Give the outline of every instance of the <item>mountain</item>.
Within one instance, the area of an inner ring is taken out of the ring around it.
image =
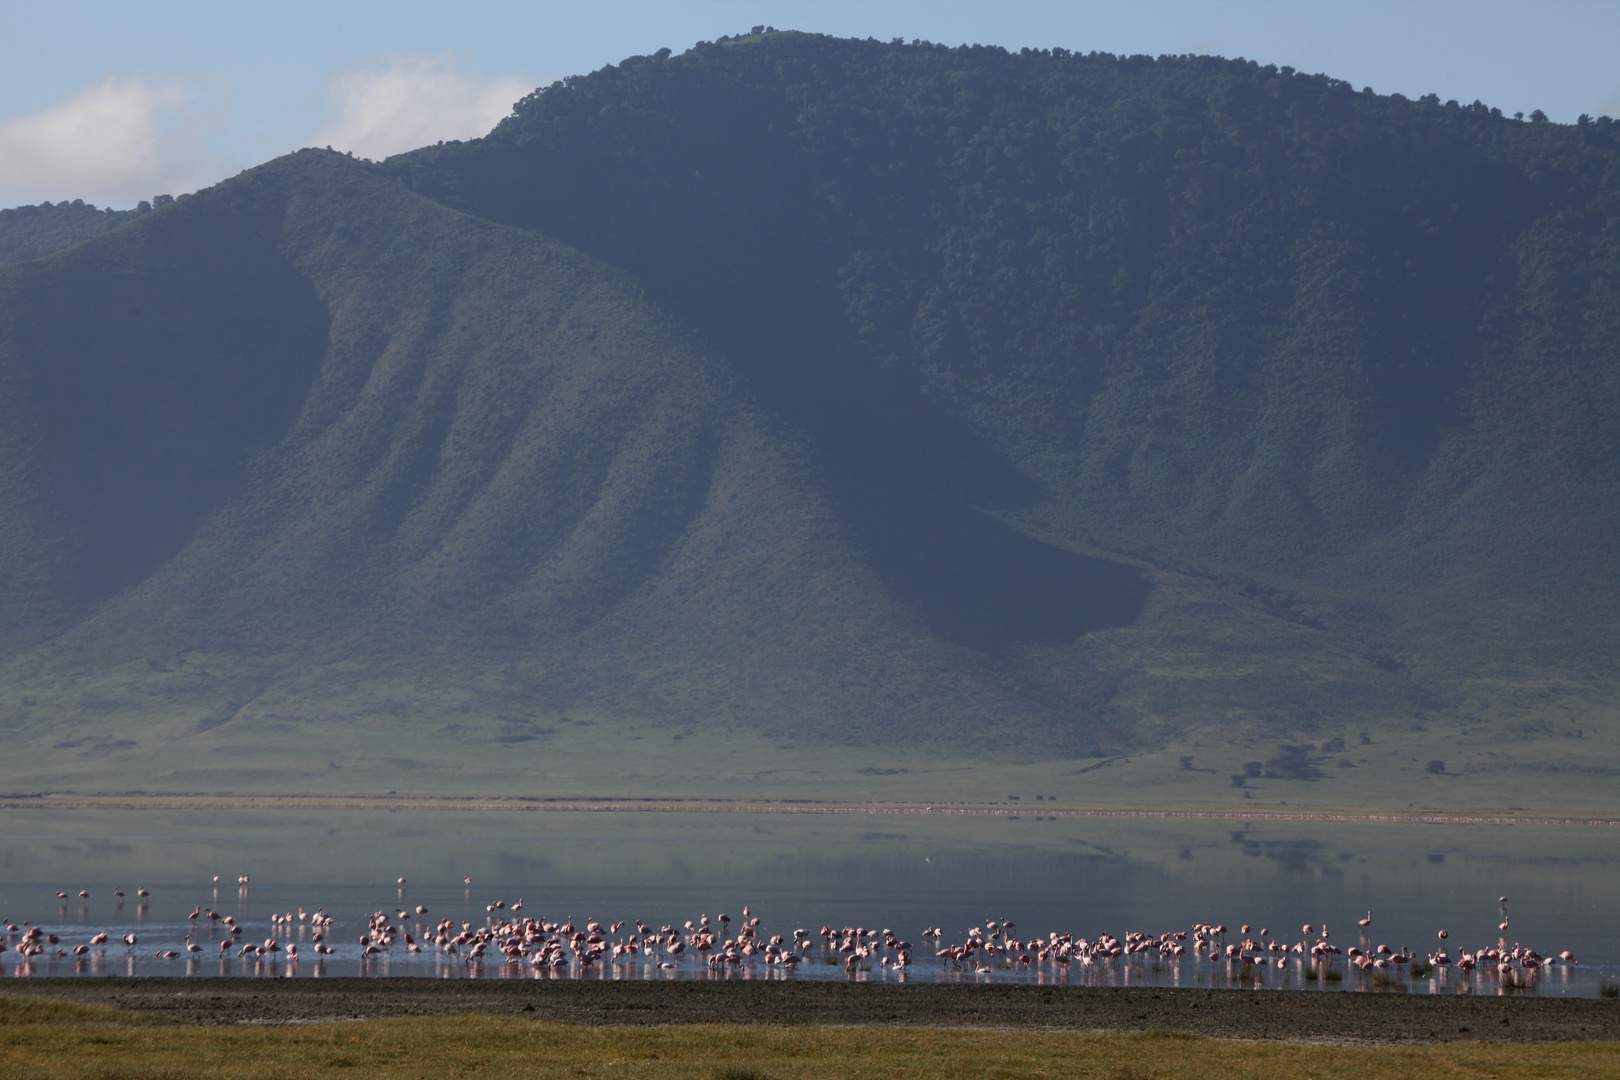
[[[1620,394],[1616,128],[1518,121],[1475,106],[1376,96],[1333,79],[1207,57],[1152,58],[875,43],[771,32],[642,57],[536,91],[485,139],[426,148],[376,165],[317,150],[285,157],[50,257],[0,270],[0,723],[23,756],[6,781],[81,789],[566,791],[879,790],[936,798],[1013,776],[1074,777],[1128,758],[1189,800],[1239,797],[1225,775],[1251,757],[1293,797],[1397,801],[1449,774],[1458,798],[1491,805],[1504,779],[1568,771],[1611,799],[1620,760],[1606,730],[1615,703]],[[1364,745],[1394,746],[1401,765],[1354,757]]]

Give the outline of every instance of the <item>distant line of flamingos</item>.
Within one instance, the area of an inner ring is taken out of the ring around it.
[[[1579,962],[1568,950],[1549,957],[1508,939],[1507,898],[1502,896],[1498,942],[1450,956],[1447,930],[1437,930],[1435,951],[1424,954],[1370,942],[1372,911],[1358,921],[1360,945],[1340,950],[1326,925],[1305,924],[1296,939],[1243,923],[1232,936],[1225,925],[1202,921],[1184,931],[1101,933],[1091,938],[1055,931],[1023,937],[1012,920],[988,920],[966,930],[959,942],[945,944],[941,926],[923,929],[926,951],[889,929],[823,926],[816,935],[801,927],[786,935],[761,929],[761,920],[745,906],[734,930],[729,914],[701,915],[680,925],[561,920],[522,916],[523,901],[488,903],[484,925],[444,918],[431,922],[425,905],[371,913],[355,945],[362,964],[402,949],[409,955],[430,951],[478,970],[497,965],[554,973],[637,966],[663,972],[765,968],[788,972],[807,962],[840,965],[849,973],[877,968],[904,972],[930,953],[943,971],[992,976],[1000,972],[1066,973],[1071,967],[1102,970],[1145,961],[1157,964],[1214,963],[1253,980],[1263,978],[1266,970],[1299,966],[1308,978],[1331,971],[1338,956],[1362,973],[1400,975],[1404,970],[1481,972],[1511,983],[1528,983],[1547,966]],[[187,918],[192,927],[182,949],[158,949],[156,959],[198,958],[205,948],[192,938],[220,934],[217,957],[224,971],[232,960],[299,962],[298,943],[281,941],[308,928],[317,963],[340,951],[328,941],[334,921],[323,909],[271,915],[269,938],[244,944],[245,928],[233,917],[198,904]],[[39,925],[6,923],[0,953],[15,949],[21,965],[37,957],[57,959],[104,956],[111,938],[104,930],[75,945]],[[120,939],[131,957],[140,942],[133,931]],[[251,881],[243,874],[237,884],[246,893]],[[151,893],[138,887],[143,906]]]

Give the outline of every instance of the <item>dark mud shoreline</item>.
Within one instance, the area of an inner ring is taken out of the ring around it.
[[[1103,1031],[1172,1030],[1220,1038],[1373,1044],[1404,1044],[1481,1040],[1523,1042],[1620,1039],[1620,1004],[1606,1000],[1184,989],[845,984],[820,982],[692,982],[498,981],[346,978],[289,980],[126,978],[21,979],[0,984],[0,994],[115,1006],[193,1024],[325,1022],[350,1019],[468,1014],[511,1014],[586,1025],[646,1025],[701,1023],[955,1027]]]

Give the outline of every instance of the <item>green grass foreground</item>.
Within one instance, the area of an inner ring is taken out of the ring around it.
[[[358,1021],[290,1026],[181,1026],[114,1009],[0,998],[0,1076],[7,1077],[463,1077],[779,1078],[816,1077],[1036,1077],[1161,1078],[1200,1077],[1432,1078],[1446,1076],[1551,1078],[1620,1076],[1620,1042],[1593,1042],[1519,1046],[1483,1043],[1406,1047],[1331,1047],[1222,1041],[1172,1033],[1104,1034],[970,1030],[689,1025],[648,1028],[588,1027],[521,1019],[471,1016]]]

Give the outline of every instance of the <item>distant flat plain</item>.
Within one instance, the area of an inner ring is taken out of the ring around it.
[[[723,809],[734,803],[860,807],[981,806],[1007,812],[1099,810],[1398,814],[1613,819],[1620,817],[1620,777],[1606,763],[1620,760],[1620,729],[1584,727],[1579,734],[1536,736],[1436,724],[1403,732],[1372,732],[1368,742],[1325,753],[1312,748],[1315,778],[1253,777],[1234,787],[1247,762],[1268,760],[1279,751],[1276,742],[1244,738],[1191,739],[1153,750],[1100,758],[1019,760],[1014,751],[991,759],[953,755],[945,748],[850,748],[792,744],[729,727],[633,727],[608,734],[583,714],[543,740],[508,746],[457,746],[428,731],[402,729],[368,746],[350,728],[198,734],[152,750],[57,749],[43,765],[31,754],[10,755],[0,765],[0,794],[10,806],[39,805],[36,797],[54,793],[92,805],[111,796],[122,806],[142,797],[193,805],[245,805],[261,798],[341,799],[345,805],[401,805],[398,800],[542,805],[547,801],[658,801]],[[1444,772],[1427,772],[1430,761],[1444,762]]]

